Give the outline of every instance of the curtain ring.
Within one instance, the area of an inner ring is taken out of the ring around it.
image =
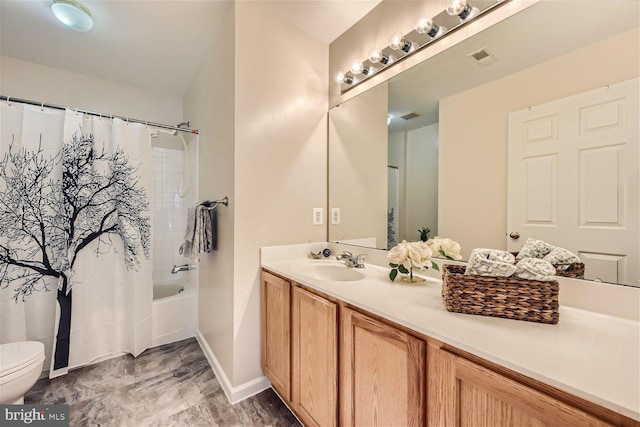
[[[7,96],[7,104],[8,106],[12,106],[11,102],[10,101],[10,96]]]
[[[44,111],[44,102],[42,102],[41,105],[41,111]]]
[[[103,114],[99,113],[99,119],[97,120],[102,121],[102,115]]]

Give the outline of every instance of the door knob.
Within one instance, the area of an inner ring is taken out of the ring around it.
[[[521,235],[517,232],[511,232],[509,235],[512,239],[517,240],[520,236]]]

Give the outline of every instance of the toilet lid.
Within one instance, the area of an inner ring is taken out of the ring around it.
[[[0,344],[0,377],[10,374],[34,363],[40,363],[44,358],[44,346],[41,342],[35,341],[27,341],[23,342],[17,342],[5,344]]]

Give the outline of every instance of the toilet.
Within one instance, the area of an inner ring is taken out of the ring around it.
[[[35,341],[26,341],[3,344],[0,344],[0,404],[23,404],[25,395],[37,381],[42,371],[43,364],[45,357],[44,346],[41,342]]]

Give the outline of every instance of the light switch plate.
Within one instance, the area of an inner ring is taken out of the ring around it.
[[[323,225],[323,208],[313,208],[313,215],[312,224],[315,225]]]
[[[331,208],[330,216],[330,220],[332,225],[339,225],[341,220],[340,208]]]

